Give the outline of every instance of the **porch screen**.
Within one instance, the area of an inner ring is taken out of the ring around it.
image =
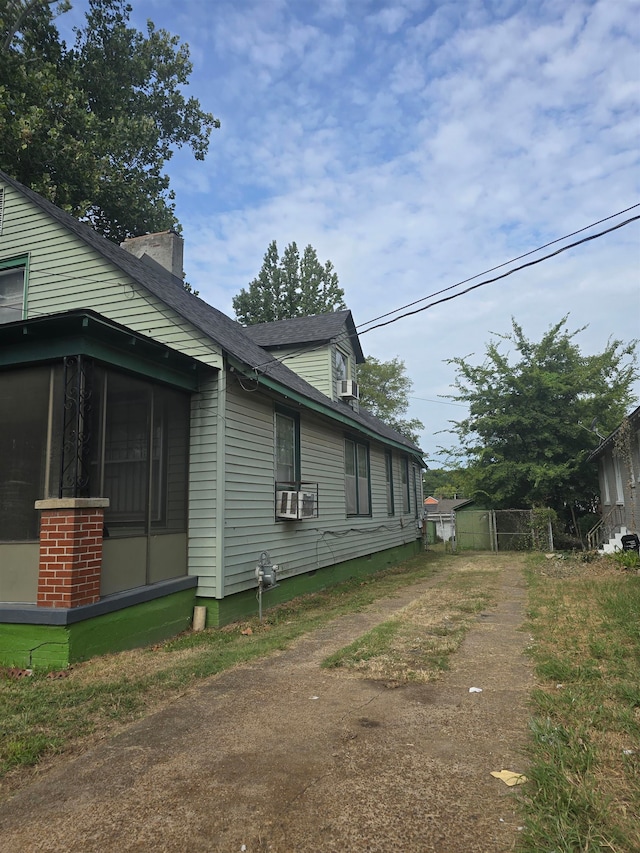
[[[38,539],[39,515],[33,503],[44,495],[51,370],[48,366],[0,372],[0,541],[26,541]]]
[[[102,482],[100,493],[111,500],[105,518],[111,535],[125,532],[138,533],[150,530],[181,531],[186,529],[186,501],[188,458],[188,395],[111,371],[106,371],[103,381],[101,421],[103,425]]]

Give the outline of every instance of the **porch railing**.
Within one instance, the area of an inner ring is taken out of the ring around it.
[[[614,535],[625,523],[624,506],[616,504],[610,508],[608,512],[588,531],[587,536],[588,546],[590,550],[597,550],[603,543],[612,538]]]

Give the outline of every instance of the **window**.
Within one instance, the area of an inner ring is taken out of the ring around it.
[[[402,508],[404,514],[410,512],[410,495],[409,472],[409,461],[407,457],[404,457],[401,461],[401,471],[402,493]]]
[[[348,358],[344,353],[337,349],[336,350],[335,354],[336,374],[337,381],[350,379]]]
[[[275,459],[276,479],[277,483],[293,483],[300,480],[300,436],[298,415],[283,409],[277,409],[275,415]]]
[[[370,484],[369,461],[369,450],[367,445],[350,439],[345,439],[345,475],[346,509],[347,515],[370,515]]]
[[[614,451],[613,458],[615,476],[616,496],[616,503],[619,505],[624,505],[624,492],[622,474],[620,462],[620,458]]]
[[[608,467],[607,467],[605,458],[600,460],[600,465],[601,477],[604,487],[604,501],[605,505],[610,505],[611,503],[608,472]]]
[[[395,515],[393,482],[393,459],[391,451],[385,451],[385,464],[387,511],[388,515]]]
[[[12,261],[0,262],[0,323],[14,322],[23,318],[26,272],[26,258],[21,258]]]

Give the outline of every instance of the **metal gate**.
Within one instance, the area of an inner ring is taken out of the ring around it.
[[[532,550],[548,552],[553,551],[553,535],[550,521],[541,521],[533,510],[465,510],[454,513],[454,522],[451,546],[453,550],[527,551]]]

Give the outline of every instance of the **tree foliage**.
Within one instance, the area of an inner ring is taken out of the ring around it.
[[[457,497],[461,498],[466,496],[466,471],[457,469],[428,468],[423,474],[423,489],[425,496],[432,496],[439,499],[441,498],[452,499]]]
[[[250,325],[295,317],[326,313],[346,308],[343,289],[339,286],[338,277],[330,260],[321,265],[314,247],[307,245],[301,257],[295,242],[290,243],[280,258],[275,239],[270,244],[265,254],[262,267],[258,275],[250,284],[248,290],[243,288],[233,300],[233,307],[238,321],[245,325]]]
[[[148,20],[146,34],[128,25],[132,7],[122,0],[89,0],[85,26],[76,29],[76,42],[69,49],[54,26],[54,11],[46,0],[5,0],[0,7],[0,30],[5,49],[0,52],[0,168],[117,242],[130,235],[179,227],[165,166],[175,148],[188,145],[200,161],[206,156],[211,129],[220,125],[194,98],[185,98],[181,88],[187,84],[192,69],[187,46]]]
[[[461,441],[460,459],[466,460],[470,496],[490,501],[495,508],[528,508],[534,506],[549,506],[563,515],[570,506],[587,513],[597,502],[597,468],[586,460],[599,441],[590,428],[596,419],[600,430],[611,431],[619,424],[632,401],[631,386],[636,377],[636,342],[626,343],[611,339],[602,353],[590,356],[583,355],[574,339],[583,329],[568,332],[566,316],[547,331],[538,344],[529,340],[514,319],[511,334],[497,336],[487,344],[484,363],[474,366],[467,357],[449,360],[457,369],[453,399],[469,404],[469,416],[456,424],[453,430]],[[503,351],[504,344],[510,345],[513,351]]]
[[[405,363],[396,357],[388,361],[381,361],[370,356],[366,362],[358,367],[358,378],[361,406],[417,444],[419,431],[425,428],[419,419],[409,419],[405,417],[409,407],[409,394],[414,384],[406,374]]]

